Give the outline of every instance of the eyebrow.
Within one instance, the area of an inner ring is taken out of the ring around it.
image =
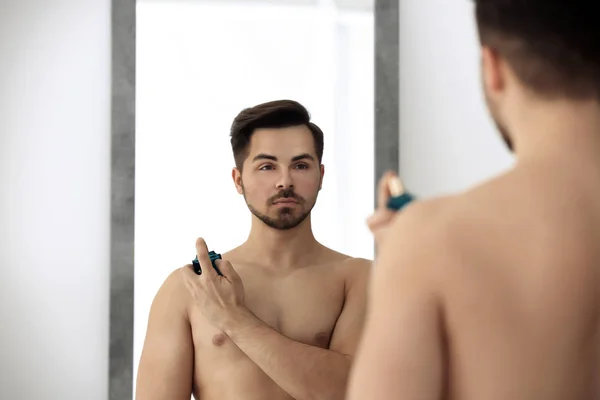
[[[260,154],[259,154],[253,158],[253,162],[257,161],[258,160],[269,160],[277,162],[279,160],[275,156],[262,153]],[[314,161],[314,157],[307,153],[305,153],[293,157],[291,161],[294,162],[305,159],[309,159]]]
[[[314,157],[307,153],[306,153],[293,157],[291,161],[294,162],[305,159],[309,159],[314,161]]]
[[[270,155],[264,154],[260,153],[262,154],[259,154],[253,158],[253,162],[257,161],[258,160],[268,160],[277,161],[277,157]]]

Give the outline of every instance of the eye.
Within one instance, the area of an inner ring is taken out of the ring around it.
[[[275,168],[272,165],[268,164],[264,165],[259,168],[259,170],[264,171],[272,170]]]
[[[310,167],[307,164],[301,163],[302,164],[298,164],[294,167],[297,169],[307,169]]]

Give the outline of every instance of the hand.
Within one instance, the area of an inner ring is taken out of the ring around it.
[[[183,278],[186,286],[193,298],[196,306],[203,316],[224,332],[227,324],[236,318],[237,314],[245,308],[244,298],[245,294],[242,280],[228,261],[222,260],[215,260],[216,265],[224,276],[219,276],[212,266],[205,241],[200,237],[196,242],[196,252],[202,271],[201,276],[194,273],[192,264],[182,268]]]
[[[388,171],[381,178],[378,185],[377,208],[373,214],[367,219],[367,224],[375,238],[376,246],[380,245],[382,238],[384,237],[388,227],[396,215],[396,212],[387,208],[387,203],[392,196],[398,196],[402,194],[402,185],[397,175],[393,171]]]

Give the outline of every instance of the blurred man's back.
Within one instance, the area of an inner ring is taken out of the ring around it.
[[[447,229],[455,234],[452,253],[456,256],[460,253],[469,261],[454,264],[443,273],[443,284],[440,288],[443,303],[448,360],[448,397],[460,399],[583,399],[600,399],[600,245],[600,157],[595,166],[571,160],[573,167],[567,171],[560,167],[569,159],[565,153],[563,160],[546,161],[518,167],[511,173],[456,199],[451,215],[445,215]]]
[[[600,28],[596,22],[594,9],[582,3],[553,0],[476,0],[476,14],[482,46],[483,83],[489,109],[507,145],[515,152],[517,162],[514,169],[467,192],[410,206],[395,218],[381,244],[379,257],[374,272],[369,315],[353,372],[350,398],[396,399],[577,400],[600,400],[600,55]]]

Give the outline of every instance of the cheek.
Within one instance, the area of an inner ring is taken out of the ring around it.
[[[307,195],[312,195],[317,192],[320,184],[320,175],[306,174],[302,174],[304,175],[298,177],[295,181],[297,191]]]
[[[265,198],[273,195],[272,191],[273,184],[269,181],[268,177],[262,176],[251,176],[244,181],[244,189],[246,197],[255,199],[260,198]]]

